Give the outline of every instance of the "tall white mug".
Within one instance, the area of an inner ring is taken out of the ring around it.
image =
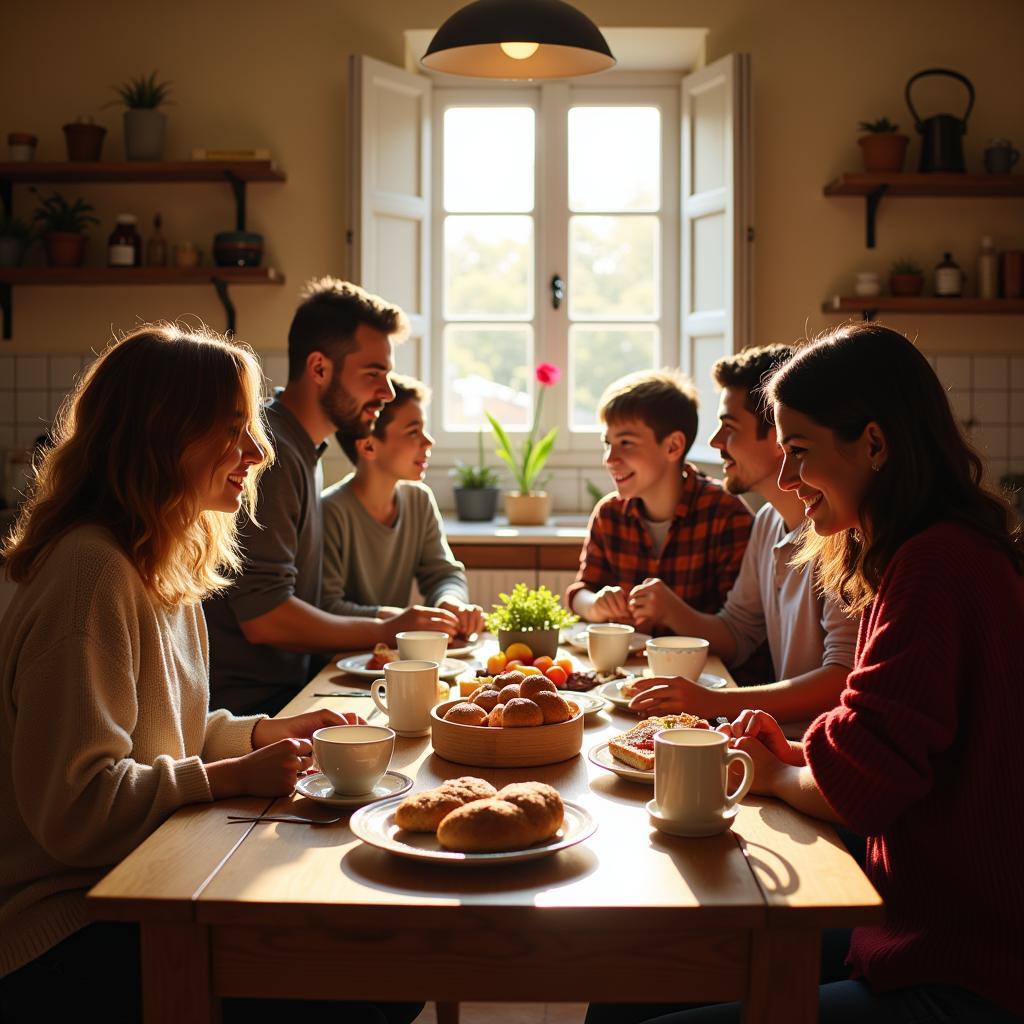
[[[590,624],[586,632],[588,655],[594,669],[600,672],[610,672],[622,666],[628,658],[630,641],[635,631],[633,626],[615,623]]]
[[[371,696],[376,706],[388,716],[389,727],[401,736],[421,736],[430,733],[430,711],[439,701],[438,679],[439,667],[438,662],[422,660],[403,660],[390,663],[384,667],[385,678],[375,680],[371,686]],[[382,690],[386,694],[382,700]]]
[[[754,767],[751,757],[746,752],[730,748],[727,737],[712,730],[679,728],[666,730],[655,735],[655,799],[647,806],[655,826],[673,834],[692,836],[713,835],[729,829],[736,812],[736,804],[747,794],[753,781]],[[743,764],[743,778],[734,792],[728,793],[727,780],[729,768],[734,761]]]

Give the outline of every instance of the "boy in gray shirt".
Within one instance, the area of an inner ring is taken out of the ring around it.
[[[408,604],[414,579],[427,605],[453,613],[459,621],[459,635],[468,636],[483,630],[482,609],[470,603],[464,567],[455,559],[444,535],[440,514],[431,490],[421,482],[426,470],[433,440],[425,430],[423,406],[429,398],[426,386],[411,378],[391,375],[396,397],[381,412],[368,437],[338,431],[337,440],[356,469],[353,474],[323,492],[324,546],[324,572],[322,606],[333,614],[375,617],[386,620],[399,615]]]

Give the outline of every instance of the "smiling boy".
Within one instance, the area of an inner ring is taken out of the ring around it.
[[[431,490],[422,483],[434,441],[425,428],[424,409],[429,394],[426,386],[414,379],[393,374],[391,380],[396,397],[381,411],[369,436],[338,432],[337,439],[356,472],[323,492],[324,542],[323,608],[335,614],[390,619],[401,614],[408,603],[414,578],[427,605],[450,612],[458,619],[460,637],[483,631],[482,610],[469,602],[465,568],[455,559],[444,535],[441,517]]]
[[[697,433],[697,395],[691,381],[677,370],[632,374],[612,384],[603,395],[598,412],[604,426],[604,462],[617,489],[598,503],[592,514],[576,580],[567,590],[566,603],[585,620],[632,623],[655,634],[672,629],[655,608],[654,597],[671,593],[701,611],[718,611],[738,574],[753,518],[744,504],[684,460]],[[633,594],[643,599],[631,603]]]

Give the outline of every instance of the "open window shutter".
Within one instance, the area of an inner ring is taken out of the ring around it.
[[[349,264],[352,281],[402,307],[412,323],[409,340],[396,348],[396,369],[423,379],[429,366],[430,138],[430,80],[365,56],[352,55],[349,68],[350,120],[350,210]]]
[[[718,454],[706,443],[716,428],[717,391],[710,377],[711,366],[719,358],[748,346],[751,338],[751,262],[753,234],[750,203],[749,90],[749,55],[728,55],[684,78],[681,88],[681,136],[682,154],[681,195],[681,365],[694,379],[700,395],[700,425],[690,458],[718,463]]]

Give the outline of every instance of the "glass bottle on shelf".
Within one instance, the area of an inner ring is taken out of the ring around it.
[[[136,229],[137,218],[133,214],[122,214],[117,216],[115,229],[108,238],[108,266],[113,267],[128,267],[141,266],[142,241]]]
[[[964,276],[961,267],[952,259],[951,253],[946,252],[942,261],[936,265],[934,275],[934,294],[938,297],[959,297],[962,293]]]
[[[149,238],[146,245],[146,265],[154,267],[165,267],[168,262],[168,247],[167,242],[162,232],[162,215],[158,213],[154,216],[153,223],[154,229],[153,233]]]
[[[981,246],[977,262],[977,285],[978,297],[982,299],[994,299],[998,297],[998,257],[994,248],[993,239],[989,236],[984,236],[981,241]]]

